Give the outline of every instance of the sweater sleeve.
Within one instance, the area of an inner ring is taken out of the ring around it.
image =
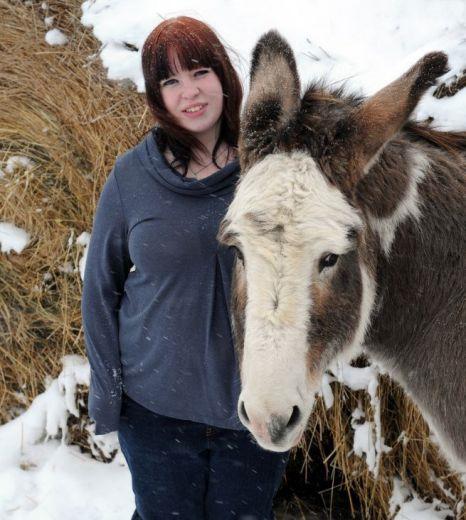
[[[118,313],[120,302],[123,295],[125,282],[132,263],[129,255],[125,220],[114,168],[107,179],[98,202],[93,225],[84,274],[83,291],[81,305],[85,342],[91,370],[91,379],[88,404],[89,414],[96,424],[95,434],[104,434],[118,429],[121,405],[122,381],[119,342]]]

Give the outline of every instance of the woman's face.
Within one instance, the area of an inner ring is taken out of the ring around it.
[[[174,69],[179,71],[161,82],[161,93],[166,109],[176,120],[179,125],[193,134],[199,139],[207,136],[218,127],[223,109],[223,90],[219,78],[211,68],[202,67],[191,70],[180,70],[180,66]]]

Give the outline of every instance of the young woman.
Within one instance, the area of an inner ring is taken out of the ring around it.
[[[219,224],[232,198],[239,171],[236,153],[242,92],[240,82],[220,41],[209,27],[193,18],[181,17],[164,21],[147,37],[142,55],[147,101],[156,125],[139,144],[118,158],[107,180],[98,203],[86,265],[82,306],[85,339],[91,367],[90,414],[95,421],[97,435],[116,430],[130,470],[136,501],[134,517],[149,520],[176,518],[190,520],[273,519],[272,501],[285,469],[288,455],[263,451],[239,422],[236,411],[240,385],[237,361],[232,341],[228,310],[234,253],[215,241]]]

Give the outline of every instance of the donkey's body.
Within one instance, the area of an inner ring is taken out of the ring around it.
[[[265,35],[256,48],[253,58],[251,89],[242,127],[241,158],[244,174],[223,225],[220,239],[240,249],[244,262],[237,262],[233,292],[233,318],[238,348],[242,353],[242,392],[239,405],[240,416],[263,447],[274,450],[287,449],[298,441],[313,405],[310,396],[318,387],[322,373],[336,356],[361,346],[399,382],[418,404],[448,453],[456,455],[459,467],[466,466],[466,393],[464,332],[465,314],[465,232],[466,222],[464,176],[466,161],[466,134],[441,133],[405,122],[420,96],[446,68],[446,57],[440,53],[428,55],[399,80],[366,101],[315,84],[299,99],[299,82],[291,50],[275,32]]]
[[[372,313],[371,325],[364,340],[366,353],[379,362],[398,381],[417,403],[430,425],[441,439],[443,447],[457,452],[464,462],[466,458],[466,420],[465,285],[466,263],[465,236],[466,222],[464,181],[465,163],[464,151],[455,156],[427,142],[414,142],[402,131],[394,146],[388,145],[366,178],[360,184],[357,195],[360,206],[365,211],[369,230],[374,232],[374,272],[377,292]],[[403,205],[404,200],[409,214],[396,223],[398,209]],[[397,162],[394,170],[388,171],[390,162]],[[372,199],[375,192],[380,194],[377,200]]]

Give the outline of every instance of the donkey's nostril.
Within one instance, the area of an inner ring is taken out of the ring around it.
[[[240,412],[244,421],[247,422],[249,422],[249,418],[246,412],[245,405],[244,406],[244,401],[242,401],[240,407]]]
[[[290,417],[288,418],[285,416],[272,415],[268,427],[269,432],[272,442],[277,444],[283,441],[290,432],[292,432],[299,423],[301,417],[301,413],[298,406],[293,406],[292,412]]]
[[[296,424],[299,422],[301,414],[298,406],[293,406],[293,408],[292,413],[287,425],[287,428],[291,428]]]

